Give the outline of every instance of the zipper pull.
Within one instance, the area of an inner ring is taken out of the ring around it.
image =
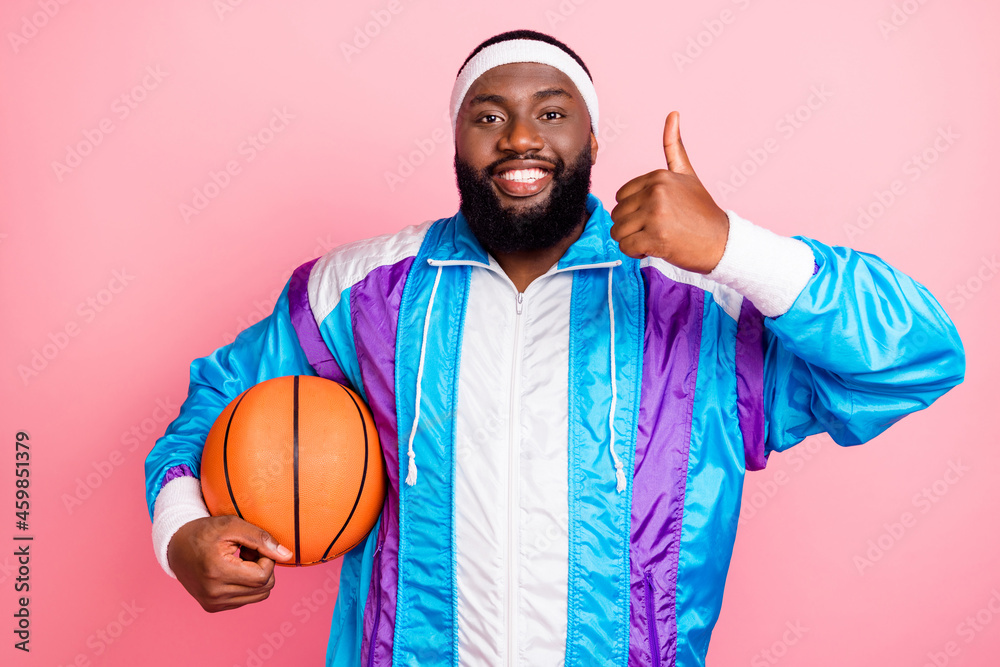
[[[518,292],[516,298],[516,313],[521,316],[523,307],[523,293]]]

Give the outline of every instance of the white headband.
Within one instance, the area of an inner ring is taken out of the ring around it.
[[[453,134],[457,126],[457,115],[467,92],[474,82],[483,74],[493,68],[512,63],[529,62],[549,65],[561,71],[569,77],[581,94],[589,112],[593,134],[598,136],[598,107],[596,91],[588,74],[574,58],[557,46],[542,41],[527,39],[517,39],[499,42],[483,48],[464,65],[454,84],[450,105]]]

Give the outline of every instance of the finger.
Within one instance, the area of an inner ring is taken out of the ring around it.
[[[679,127],[679,112],[673,110],[666,118],[663,134],[663,147],[669,170],[675,173],[690,174],[694,173],[681,139]]]
[[[262,584],[246,585],[224,581],[215,580],[207,583],[205,587],[192,590],[192,594],[207,611],[214,612],[237,607],[252,601],[258,601],[266,597],[272,589],[275,581],[273,575]],[[230,604],[235,600],[239,600],[238,604]]]
[[[659,175],[653,173],[647,174],[648,179],[642,188],[620,198],[613,210],[617,209],[620,216],[642,209],[654,214],[670,201],[673,188],[669,179],[675,177],[665,170],[659,170],[663,173]],[[667,177],[665,182],[663,175]]]
[[[641,190],[645,180],[646,176],[645,174],[632,179],[619,188],[615,195],[616,202],[620,202],[625,198]]]
[[[649,178],[649,174],[643,174],[643,175],[633,179],[619,188],[615,195],[615,201],[620,204],[630,197],[634,197],[645,189]]]
[[[225,551],[217,558],[213,558],[213,568],[210,572],[210,577],[219,583],[251,587],[259,587],[265,584],[273,574],[275,561],[265,556],[258,556],[252,560],[246,560],[241,557],[240,550],[238,548]]]
[[[213,613],[235,609],[245,605],[263,601],[269,597],[270,590],[259,593],[245,594],[223,599],[216,599],[209,601],[201,601],[203,608],[207,611]]]
[[[646,220],[637,207],[633,205],[626,207],[619,205],[612,211],[611,216],[614,223],[610,231],[610,235],[612,239],[618,241],[643,229]]]
[[[270,594],[270,590],[269,590],[259,593],[236,597],[229,599],[227,602],[232,608],[262,601],[268,598]]]
[[[209,594],[216,601],[224,601],[234,597],[260,594],[272,590],[277,580],[272,572],[271,574],[265,581],[256,583],[249,585],[235,582],[219,583],[212,587]]]
[[[273,582],[275,575],[275,561],[262,555],[254,564],[268,577],[269,581]]]
[[[285,546],[279,544],[268,532],[257,526],[238,518],[234,518],[226,528],[224,537],[236,543],[257,551],[261,555],[276,561],[286,561],[292,558],[293,552]]]
[[[622,253],[630,257],[638,259],[643,259],[647,257],[650,251],[648,240],[642,231],[624,237],[619,243],[619,247]]]
[[[627,183],[619,188],[615,195],[615,201],[619,202],[630,197],[639,192],[642,192],[651,183],[669,176],[670,172],[664,169],[656,169],[641,176],[637,176]]]
[[[255,587],[265,586],[274,576],[275,560],[262,556],[258,561],[242,561],[233,564],[232,568],[228,573],[227,581],[233,584]]]

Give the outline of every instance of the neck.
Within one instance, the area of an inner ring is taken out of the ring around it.
[[[589,215],[585,212],[580,222],[567,237],[551,247],[538,250],[507,252],[508,253],[496,252],[492,253],[504,272],[514,284],[518,292],[524,292],[533,281],[548,271],[553,265],[557,263],[566,251],[583,233]]]

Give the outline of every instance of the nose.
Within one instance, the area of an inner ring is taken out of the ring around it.
[[[498,149],[502,151],[511,151],[521,155],[534,151],[538,151],[545,147],[545,141],[539,133],[536,125],[532,120],[521,115],[515,115],[511,119],[498,141]]]

